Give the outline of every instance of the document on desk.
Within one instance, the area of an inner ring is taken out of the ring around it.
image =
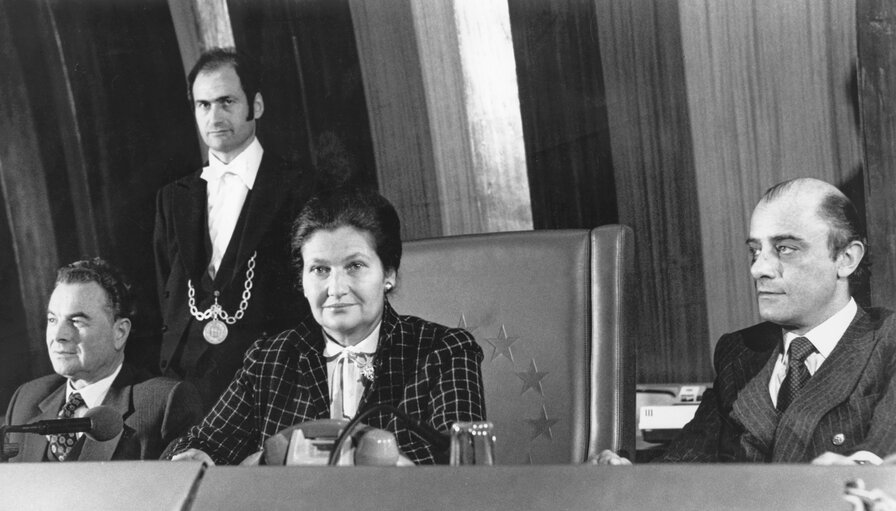
[[[699,405],[697,404],[674,404],[676,405],[644,406],[640,408],[639,430],[661,430],[680,429],[692,419]]]

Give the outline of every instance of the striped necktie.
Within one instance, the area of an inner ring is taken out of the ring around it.
[[[785,378],[779,391],[777,402],[777,408],[782,414],[797,396],[799,392],[808,381],[811,376],[804,362],[808,356],[812,354],[815,350],[814,346],[806,337],[797,337],[791,343],[788,352],[788,370]]]

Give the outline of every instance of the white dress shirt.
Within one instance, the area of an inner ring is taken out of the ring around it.
[[[233,234],[235,227],[249,191],[253,188],[263,154],[263,148],[255,137],[250,145],[228,164],[223,163],[209,151],[209,165],[204,168],[200,177],[207,182],[208,229],[212,245],[212,254],[208,268],[209,275],[214,279]]]
[[[120,363],[112,374],[96,382],[87,385],[80,389],[74,389],[70,379],[66,385],[66,390],[65,401],[67,402],[71,395],[76,392],[80,394],[85,404],[76,410],[73,417],[82,417],[87,410],[96,406],[100,406],[108,393],[112,384],[122,369],[122,365]],[[84,434],[78,433],[78,438]]]
[[[784,333],[782,353],[778,357],[769,384],[769,391],[773,403],[777,406],[777,399],[780,388],[787,374],[789,358],[788,351],[793,340],[799,337],[805,337],[812,343],[816,350],[803,361],[810,375],[814,374],[834,349],[853,320],[857,312],[857,304],[852,298],[842,309],[814,328],[803,335],[799,335],[791,332]]]
[[[365,378],[360,367],[355,362],[351,354],[366,354],[368,363],[372,364],[374,355],[377,349],[381,322],[373,330],[364,340],[352,346],[343,346],[334,341],[324,333],[326,344],[324,355],[327,359],[328,380],[331,408],[331,418],[350,418],[355,415],[363,394],[365,383]],[[335,399],[341,388],[342,394],[343,408],[341,412],[333,407]]]

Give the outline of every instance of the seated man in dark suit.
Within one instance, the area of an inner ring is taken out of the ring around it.
[[[851,286],[865,269],[865,236],[856,210],[848,198],[830,184],[814,179],[797,179],[778,184],[767,191],[753,211],[747,244],[751,255],[751,273],[756,285],[759,313],[765,322],[721,337],[713,357],[717,378],[692,419],[661,459],[674,462],[794,462],[879,464],[882,458],[896,451],[896,320],[891,310],[859,308],[852,297]],[[606,450],[591,461],[601,464],[629,464],[627,460]]]
[[[98,442],[83,434],[43,435],[10,433],[8,441],[19,445],[19,454],[9,460],[25,462],[86,460],[157,459],[170,441],[179,436],[201,419],[201,406],[198,391],[188,383],[139,373],[124,361],[124,350],[131,328],[131,319],[134,314],[134,300],[130,285],[118,270],[99,258],[73,263],[58,269],[55,287],[48,304],[46,342],[55,373],[26,383],[17,389],[8,407],[4,423],[19,425],[37,421],[81,416],[89,408],[101,405],[120,411],[124,424],[121,434],[105,442]]]

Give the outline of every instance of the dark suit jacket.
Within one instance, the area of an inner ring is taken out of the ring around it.
[[[134,460],[158,459],[167,445],[201,420],[201,410],[198,392],[192,385],[167,378],[153,377],[147,373],[138,374],[132,366],[125,364],[112,385],[102,404],[120,412],[124,422],[122,434],[106,442],[98,442],[84,435],[79,442],[80,453],[77,459],[83,461]],[[56,418],[65,401],[65,386],[68,380],[54,373],[28,382],[18,388],[12,398],[5,417],[5,423],[18,425]],[[9,460],[15,462],[37,462],[46,460],[48,441],[45,435],[18,433],[9,433],[9,442],[19,444],[19,454]]]
[[[883,457],[896,451],[896,323],[892,311],[881,309],[860,310],[830,355],[783,414],[778,413],[771,400],[768,387],[776,359],[781,350],[782,332],[780,327],[771,323],[763,323],[722,337],[717,345],[714,360],[717,376],[712,390],[706,392],[695,416],[663,456],[664,461],[689,462],[741,461],[746,462],[807,462],[827,451],[848,455],[861,450],[869,451]]]
[[[283,429],[310,420],[328,418],[330,413],[329,385],[324,351],[325,343],[320,326],[311,317],[296,327],[272,338],[258,341],[246,355],[243,368],[208,416],[171,450],[176,453],[193,447],[205,451],[217,464],[235,464],[262,448],[263,442]],[[386,303],[374,365],[375,375],[373,383],[367,385],[359,405],[359,412],[376,404],[391,404],[415,420],[447,433],[454,422],[485,420],[485,408],[481,372],[482,350],[467,331],[435,324],[412,316],[400,316]],[[372,415],[365,424],[393,432],[403,453],[415,463],[432,463],[440,459],[430,444],[411,433],[406,424],[384,410]]]
[[[275,333],[295,324],[307,314],[307,303],[296,289],[289,248],[290,228],[296,214],[314,188],[314,181],[265,151],[252,191],[248,193],[232,237],[214,281],[206,274],[211,254],[207,215],[206,182],[200,178],[201,170],[165,186],[158,192],[154,238],[157,284],[163,322],[159,366],[162,374],[187,380],[195,384],[202,395],[205,409],[209,409],[230,381],[240,366],[244,353],[254,340]],[[203,340],[202,329],[206,322],[198,322],[191,315],[188,304],[188,280],[192,280],[198,309],[205,312],[214,301],[213,291],[220,291],[219,302],[231,317],[237,312],[243,295],[248,261],[257,250],[251,295],[244,317],[228,328],[229,334],[222,344],[212,345]]]

